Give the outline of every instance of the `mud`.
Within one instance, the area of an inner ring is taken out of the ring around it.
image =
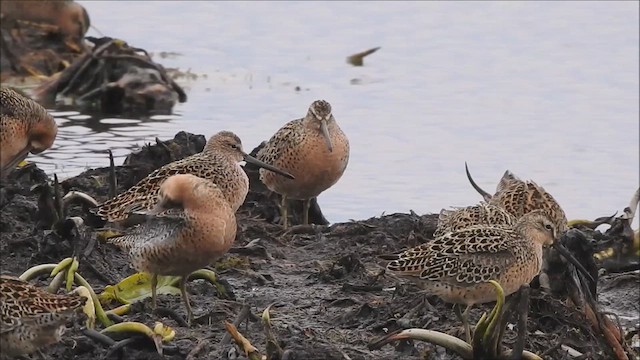
[[[383,272],[385,262],[378,257],[429,241],[435,229],[438,215],[396,214],[327,226],[318,204],[314,204],[313,226],[292,228],[286,233],[278,224],[277,197],[267,192],[257,179],[254,169],[247,169],[251,179],[251,191],[238,213],[238,234],[233,249],[212,267],[228,290],[227,298],[219,298],[214,286],[201,280],[190,282],[189,287],[196,323],[189,329],[165,313],[152,313],[149,298],[135,306],[125,319],[152,325],[158,320],[176,329],[176,338],[165,346],[164,359],[245,359],[245,355],[226,336],[223,321],[233,322],[246,306],[251,313],[237,328],[262,354],[266,354],[266,335],[259,315],[269,306],[273,330],[283,351],[282,359],[458,359],[454,353],[424,342],[403,342],[385,346],[379,350],[368,350],[369,342],[398,329],[419,327],[464,337],[461,325],[450,305],[435,297],[427,297],[414,286]],[[32,167],[16,172],[4,187],[0,222],[2,273],[18,275],[33,265],[56,262],[75,253],[81,257],[79,271],[99,294],[105,286],[134,273],[121,251],[98,240],[94,227],[83,226],[72,231],[64,222],[53,231],[47,230],[43,203],[30,188],[48,179],[40,169]],[[613,355],[601,336],[593,331],[582,312],[563,299],[544,294],[533,282],[531,290],[526,349],[550,359],[572,359],[560,345],[565,344],[592,359],[613,359]],[[123,191],[161,165],[202,150],[206,137],[180,132],[173,140],[147,146],[127,158],[125,165],[116,167],[118,191]],[[107,347],[84,336],[77,327],[67,333],[63,342],[44,350],[45,359],[159,359],[152,342],[142,339],[112,353]],[[638,327],[637,321],[640,275],[636,272],[601,275],[598,290],[599,302],[607,310],[619,314],[628,332]],[[81,190],[103,201],[109,194],[109,168],[99,168],[60,182],[64,191]],[[159,305],[185,317],[185,309],[178,296],[160,295]],[[71,206],[67,216],[82,216],[90,226],[104,226],[101,222],[91,218],[81,206]],[[516,340],[516,329],[508,328],[502,344],[510,349]],[[474,324],[493,303],[473,308],[470,317]],[[40,277],[38,282],[44,286],[49,280]]]

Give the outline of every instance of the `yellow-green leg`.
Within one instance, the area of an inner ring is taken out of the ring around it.
[[[304,225],[308,225],[309,223],[309,213],[310,203],[311,199],[306,199],[304,200],[303,201],[303,223]]]
[[[191,323],[193,319],[193,315],[192,311],[188,297],[188,294],[186,289],[186,285],[188,276],[182,276],[180,280],[180,288],[183,300],[185,304],[187,312],[187,321],[190,326],[192,324]]]
[[[281,223],[282,225],[286,230],[288,223],[287,199],[285,195],[282,195],[281,206],[280,205],[281,215]]]
[[[153,273],[151,281],[152,302],[152,309],[156,310],[155,309],[157,308],[156,297],[157,284],[158,280],[158,275]]]

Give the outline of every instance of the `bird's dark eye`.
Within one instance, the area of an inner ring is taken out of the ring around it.
[[[548,230],[553,230],[552,225],[550,224],[545,224],[545,228]]]
[[[235,144],[232,144],[230,145],[232,149],[236,149],[239,147]]]

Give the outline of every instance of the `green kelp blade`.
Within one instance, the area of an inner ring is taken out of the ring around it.
[[[128,304],[137,302],[151,296],[151,274],[140,272],[126,278],[114,285],[107,285],[104,290],[98,297],[102,304],[107,304],[113,301],[116,301],[122,304]],[[165,294],[180,295],[181,293],[179,288],[175,286],[180,278],[176,276],[158,276],[157,290],[157,294]]]

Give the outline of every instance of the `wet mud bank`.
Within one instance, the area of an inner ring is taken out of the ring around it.
[[[464,338],[462,326],[451,306],[436,297],[426,297],[417,287],[384,273],[385,261],[379,257],[428,241],[436,228],[438,214],[393,214],[357,221],[328,225],[318,204],[314,204],[311,219],[316,225],[305,227],[296,226],[285,232],[277,223],[279,215],[277,196],[266,191],[253,168],[246,168],[251,181],[251,189],[244,205],[238,210],[238,234],[233,249],[212,267],[227,293],[223,296],[210,283],[200,280],[190,282],[188,287],[196,320],[191,327],[184,326],[185,309],[178,295],[159,295],[159,306],[170,311],[153,312],[149,297],[133,305],[129,313],[121,316],[125,321],[136,321],[152,326],[158,320],[176,330],[176,338],[165,344],[163,357],[158,354],[152,342],[145,338],[139,338],[116,350],[83,335],[78,325],[67,333],[63,342],[44,350],[45,359],[246,359],[246,355],[227,335],[223,321],[236,322],[237,328],[261,353],[277,359],[459,359],[454,352],[425,342],[398,341],[372,351],[371,342],[397,330],[408,328],[425,328]],[[65,209],[63,218],[52,227],[52,189],[44,184],[54,181],[36,167],[32,166],[15,172],[1,190],[0,247],[2,273],[18,276],[31,266],[58,262],[73,255],[79,256],[79,271],[98,294],[106,287],[134,274],[124,253],[101,240],[102,222],[92,217],[81,204],[72,204]],[[612,359],[616,356],[600,331],[594,330],[584,312],[563,297],[545,294],[533,281],[531,287],[524,349],[548,359],[572,359],[578,357],[593,359]],[[148,145],[127,157],[123,165],[115,167],[117,192],[124,191],[159,166],[203,150],[205,136],[180,132],[171,140]],[[602,309],[618,315],[625,330],[621,336],[631,338],[637,330],[640,275],[636,270],[599,276],[598,301]],[[87,171],[76,177],[60,181],[60,192],[82,191],[104,202],[110,195],[110,168],[100,168]],[[502,343],[505,348],[513,348],[517,340],[517,326],[507,325]],[[494,304],[484,304],[471,309],[471,323],[476,323],[483,313],[491,310]],[[266,330],[261,315],[269,306],[270,330]],[[630,339],[625,349],[630,356],[639,356]],[[44,287],[52,280],[41,275],[35,282]],[[294,203],[294,218],[299,217],[301,206]],[[120,304],[104,304],[106,310]],[[516,324],[514,316],[508,323]]]

